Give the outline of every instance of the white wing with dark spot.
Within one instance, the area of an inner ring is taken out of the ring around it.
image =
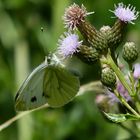
[[[34,109],[43,105],[47,103],[52,107],[59,107],[64,105],[73,99],[78,92],[80,84],[79,83],[79,78],[75,76],[71,73],[63,66],[58,64],[59,63],[48,64],[45,62],[44,62],[35,69],[33,71],[27,78],[22,85],[17,94],[15,98],[15,107],[17,111],[22,111]]]
[[[15,98],[15,107],[17,111],[21,111],[33,109],[41,106],[47,103],[47,101],[45,97],[43,95],[43,82],[45,71],[48,65],[44,63],[43,63],[40,65],[35,69],[33,71],[27,78],[24,82],[23,84],[17,93],[16,97]]]

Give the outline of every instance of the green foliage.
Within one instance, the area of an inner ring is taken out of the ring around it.
[[[98,28],[103,24],[113,24],[114,20],[110,18],[113,15],[107,9],[113,9],[114,4],[119,1],[114,1],[88,0],[90,1],[78,0],[74,1],[70,0],[55,0],[51,1],[45,0],[4,0],[0,2],[0,72],[0,122],[1,124],[16,114],[14,107],[14,97],[19,86],[33,68],[42,62],[47,54],[54,51],[57,47],[57,41],[59,37],[64,31],[62,17],[65,7],[71,3],[83,4],[87,7],[88,11],[95,11],[95,14],[88,17],[91,22]],[[94,104],[95,96],[91,95],[86,95],[79,97],[75,100],[64,107],[59,109],[47,109],[40,111],[34,113],[13,124],[6,129],[0,132],[0,140],[25,140],[25,135],[27,140],[61,140],[65,139],[96,140],[111,140],[116,138],[118,129],[110,124],[106,123]],[[92,66],[88,66],[73,57],[72,61],[73,65],[69,60],[68,65],[76,70],[80,70],[81,75],[81,83],[86,83],[87,81],[99,79],[98,73],[99,65],[98,63]],[[132,38],[132,41],[136,41],[137,44],[140,45],[139,39],[140,25],[136,23],[135,29],[130,31],[128,26],[127,38]],[[125,3],[130,3],[136,6],[139,12],[140,1],[131,1],[121,0]],[[43,26],[43,32],[40,30]]]

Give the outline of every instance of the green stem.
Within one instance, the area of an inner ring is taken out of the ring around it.
[[[46,104],[42,106],[33,110],[27,111],[26,111],[19,113],[15,116],[11,118],[2,124],[0,126],[0,132],[9,126],[16,121],[20,119],[28,114],[30,114],[32,112],[42,109],[49,107],[49,106],[50,105]]]
[[[135,87],[134,88],[135,83],[133,75],[132,64],[129,64],[129,68],[130,74],[129,78],[130,78],[131,85],[133,96],[136,96]]]
[[[133,94],[132,91],[130,87],[126,81],[126,78],[125,80],[124,76],[120,70],[114,62],[109,52],[107,55],[107,64],[112,68],[119,79],[120,81],[129,93],[132,97]]]
[[[135,115],[139,118],[140,118],[140,115],[127,103],[125,99],[121,96],[120,95],[116,89],[114,91],[115,94],[124,106],[129,110]]]
[[[125,79],[123,74],[117,66],[113,60],[110,54],[110,51],[107,55],[107,58],[105,58],[101,59],[101,62],[107,64],[112,68],[119,79],[120,81],[132,97],[133,93],[134,92],[132,92],[130,87],[126,81],[126,79]],[[140,118],[140,115],[127,103],[125,99],[121,96],[120,95],[116,89],[115,88],[114,92],[119,99],[126,108],[128,109],[139,118]]]
[[[140,108],[139,97],[137,91],[135,89],[135,82],[133,74],[133,71],[132,64],[129,64],[130,78],[129,76],[130,79],[133,96],[133,100],[134,98],[136,108],[139,113],[140,113]]]
[[[137,110],[140,114],[140,105],[139,101],[136,101],[135,104]]]

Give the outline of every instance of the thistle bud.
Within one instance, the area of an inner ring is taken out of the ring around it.
[[[99,55],[95,48],[89,47],[85,45],[81,45],[78,50],[77,56],[84,62],[90,64],[91,64],[98,60],[99,59]]]
[[[123,47],[123,54],[122,54],[125,61],[127,61],[129,63],[133,63],[138,57],[138,49],[135,44],[134,42],[129,42],[125,43],[125,45]]]
[[[113,45],[109,43],[112,42],[110,36],[111,38],[112,30],[110,29],[113,29],[109,26],[102,26],[100,29],[100,31],[106,39],[107,41],[108,47],[112,48],[110,47]]]
[[[109,35],[111,31],[111,27],[109,26],[103,26],[100,28],[100,32],[107,38],[108,38],[108,34]]]
[[[116,76],[114,72],[111,68],[105,67],[107,68],[103,68],[101,75],[101,80],[102,84],[112,89],[114,89],[116,86]]]

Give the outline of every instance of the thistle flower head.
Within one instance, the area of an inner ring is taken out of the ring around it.
[[[62,35],[61,37],[58,41],[58,53],[64,57],[65,58],[69,56],[71,56],[76,52],[78,51],[78,47],[81,46],[82,42],[83,41],[79,41],[79,39],[78,35],[70,33],[69,31],[68,33],[64,33],[63,37]]]
[[[126,23],[130,23],[134,24],[133,21],[134,20],[136,20],[138,18],[139,14],[139,12],[134,9],[136,8],[130,5],[130,4],[127,6],[122,3],[117,4],[119,5],[115,5],[115,10],[114,11],[110,11],[114,13],[116,17],[117,17],[122,21]]]
[[[66,28],[73,29],[75,29],[78,24],[83,21],[84,21],[85,17],[90,14],[92,14],[95,12],[87,12],[85,7],[84,6],[83,4],[81,7],[78,5],[74,3],[73,5],[72,5],[67,8],[66,7],[65,13],[63,17],[64,23]]]

